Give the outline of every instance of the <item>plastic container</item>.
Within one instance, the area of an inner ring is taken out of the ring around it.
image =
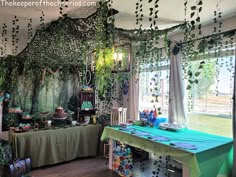
[[[168,118],[164,117],[160,117],[156,118],[156,120],[154,124],[155,127],[158,127],[160,123],[168,122]]]

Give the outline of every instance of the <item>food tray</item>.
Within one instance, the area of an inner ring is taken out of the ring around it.
[[[161,123],[161,125],[160,123],[158,127],[163,130],[174,131],[180,131],[184,129],[183,127],[178,126],[166,123]]]

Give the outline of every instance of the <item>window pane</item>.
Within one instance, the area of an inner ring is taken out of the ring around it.
[[[168,111],[169,88],[169,69],[162,69],[164,70],[149,72],[141,72],[139,76],[139,111],[148,110],[150,110],[149,111],[154,109],[154,105],[157,108],[161,108],[160,113],[161,111],[161,116],[167,117]]]
[[[212,59],[204,60],[204,68],[199,70],[200,63],[201,61],[194,61],[189,63],[189,67],[192,72],[194,79],[192,80],[197,80],[198,84],[191,84],[191,89],[188,90],[188,106],[189,110],[188,117],[188,125],[190,129],[194,129],[214,134],[225,136],[232,137],[232,99],[234,79],[233,78],[233,72],[235,61],[234,56],[228,56],[221,59]],[[199,71],[201,75],[197,76],[194,74]]]

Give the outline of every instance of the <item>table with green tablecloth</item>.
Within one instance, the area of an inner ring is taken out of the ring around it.
[[[233,139],[229,138],[213,135],[191,130],[184,130],[175,132],[171,131],[162,130],[157,128],[136,126],[132,126],[133,131],[145,132],[139,136],[127,131],[123,131],[118,127],[105,127],[102,134],[101,141],[108,138],[111,140],[116,140],[124,143],[144,150],[155,154],[170,155],[174,159],[182,162],[183,166],[188,169],[188,174],[184,176],[197,177],[216,177],[221,167],[226,159],[231,148],[233,143]],[[186,143],[190,143],[197,148],[193,150],[189,150],[182,148],[178,148],[172,145],[179,142]],[[154,141],[148,138],[144,133],[146,133],[152,136],[162,136],[167,137],[171,140],[164,142],[158,141]],[[110,159],[113,157],[110,153]],[[108,163],[111,164],[112,162]]]
[[[35,131],[33,130],[26,132],[20,133],[16,133],[12,130],[10,131],[9,136],[9,140],[13,147],[14,155],[15,153],[16,158],[25,158],[30,157],[32,160],[32,167],[38,167],[46,165],[55,164],[61,162],[72,160],[78,157],[96,156],[98,152],[99,143],[102,129],[101,125],[87,125],[85,126],[80,126],[63,128],[44,130],[39,130]]]

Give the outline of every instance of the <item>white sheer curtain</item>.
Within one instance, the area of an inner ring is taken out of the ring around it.
[[[139,104],[139,87],[138,74],[132,74],[130,78],[129,84],[128,99],[128,118],[134,120],[139,120],[139,110],[138,112]]]
[[[181,64],[182,54],[181,49],[176,56],[175,54],[174,56],[173,52],[171,53],[170,68],[170,75],[169,94],[169,105],[168,112],[169,122],[171,123],[176,122],[180,124],[186,124],[186,113],[184,105],[184,94],[185,96],[184,89],[184,82],[183,77]]]

